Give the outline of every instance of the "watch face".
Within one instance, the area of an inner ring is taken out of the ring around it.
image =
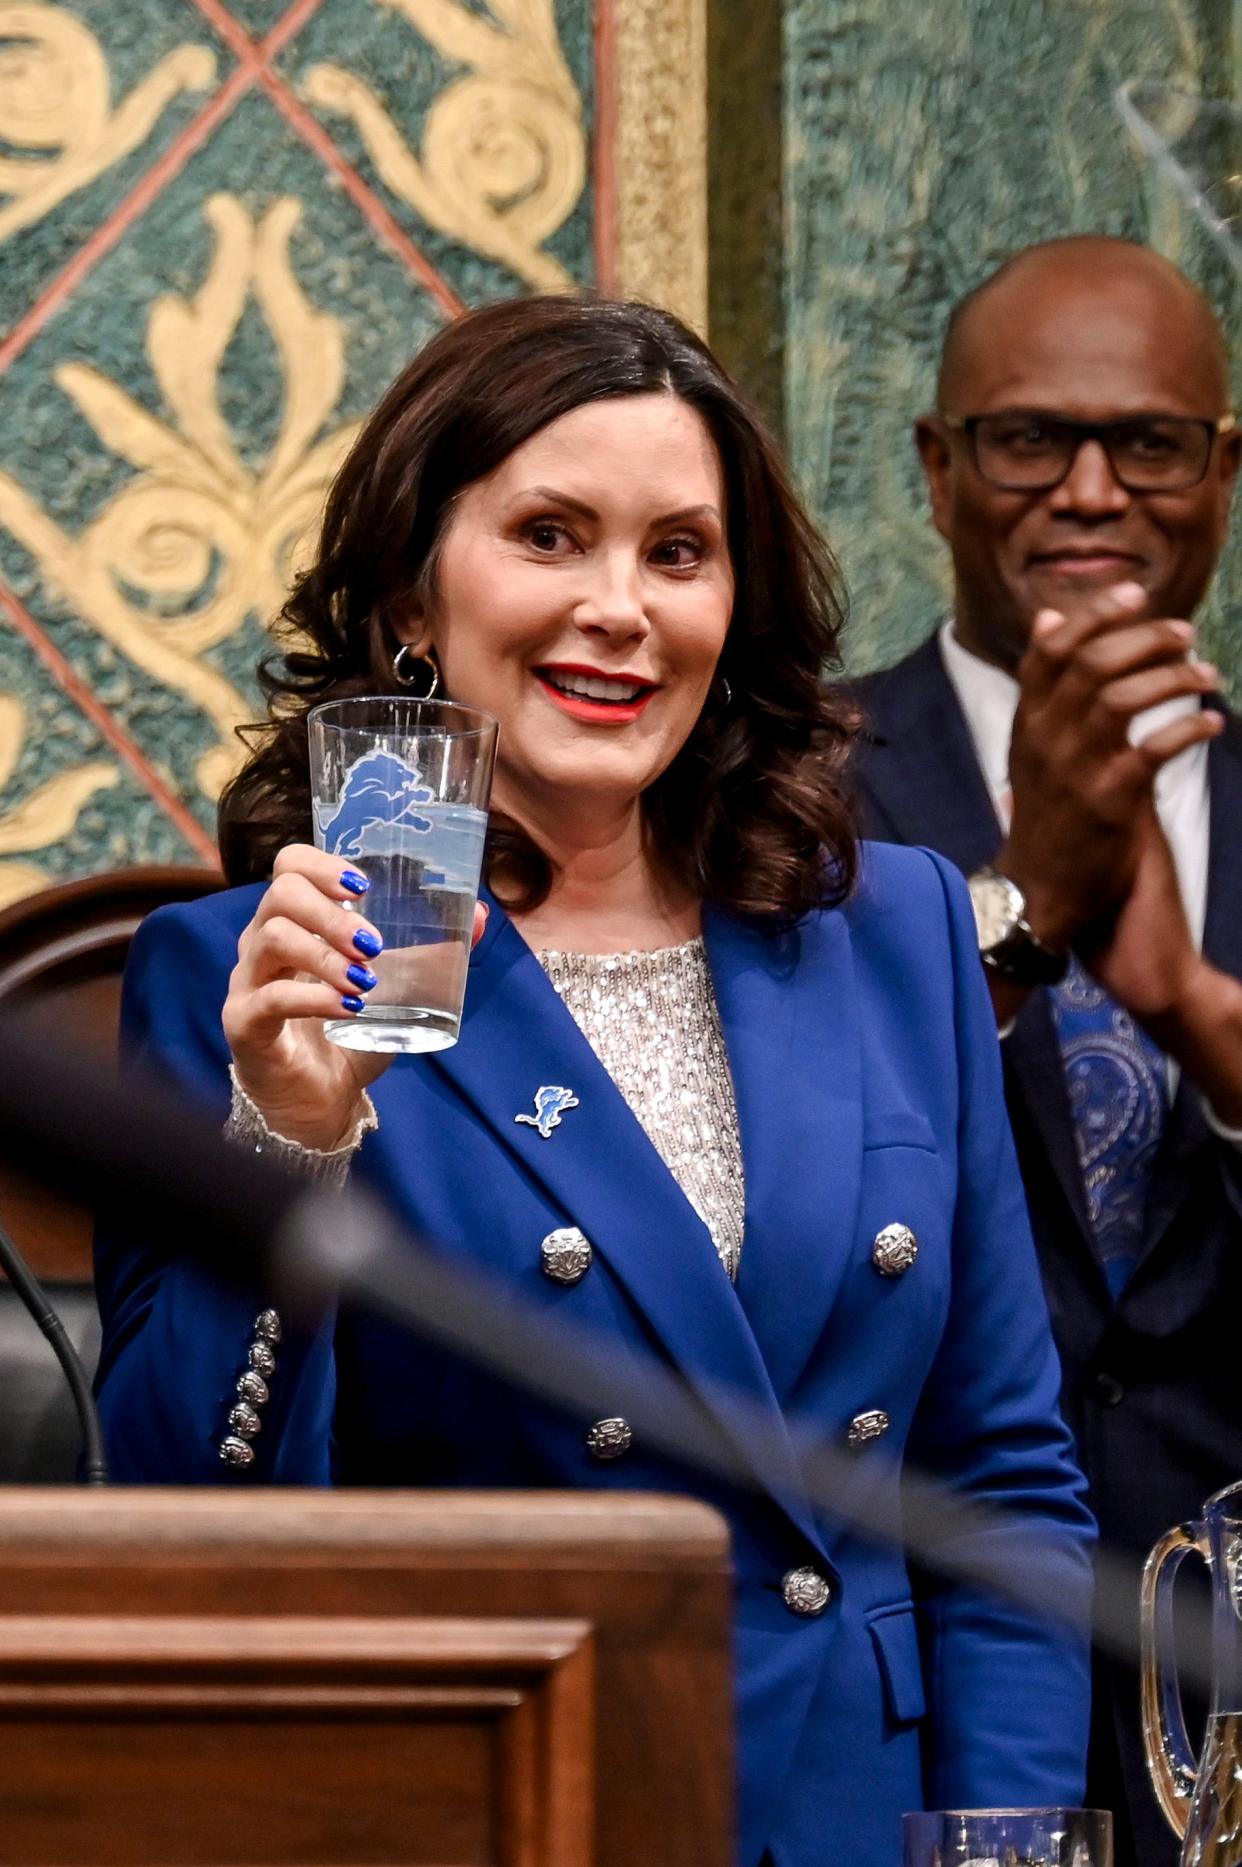
[[[1017,888],[1004,877],[992,874],[978,874],[968,880],[975,916],[980,952],[986,952],[999,945],[1012,935],[1021,916],[1022,898]]]

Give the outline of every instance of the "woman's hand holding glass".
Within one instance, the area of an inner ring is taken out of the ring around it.
[[[290,844],[275,859],[272,881],[240,938],[237,964],[231,975],[222,1021],[240,1082],[274,1132],[305,1147],[328,1151],[341,1144],[361,1116],[363,1091],[389,1066],[391,1055],[351,1050],[327,1042],[324,1021],[360,1011],[376,979],[369,962],[383,949],[383,935],[361,912],[368,886],[366,875],[336,857],[304,844]],[[473,940],[479,939],[486,921],[486,908],[476,907]]]

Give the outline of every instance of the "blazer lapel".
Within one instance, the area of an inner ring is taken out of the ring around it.
[[[704,1395],[710,1410],[766,1488],[814,1543],[819,1540],[801,1495],[800,1475],[763,1357],[705,1226],[687,1202],[644,1131],[544,973],[538,961],[498,904],[492,902],[489,927],[472,956],[461,1040],[427,1062],[455,1084],[483,1121],[583,1231],[624,1287],[677,1370]],[[766,1411],[771,1432],[761,1457],[752,1453],[727,1406],[730,1394]],[[538,1091],[547,1085],[571,1091],[575,1101],[544,1134],[535,1123]],[[771,1440],[777,1440],[786,1456],[773,1460]]]
[[[863,1126],[860,1034],[845,916],[811,914],[794,930],[774,935],[719,910],[705,916],[706,941],[737,1102],[745,1181],[746,1216],[737,1292],[757,1338],[777,1396],[787,1403],[822,1330],[852,1249],[861,1187]]]
[[[870,802],[889,823],[893,841],[936,848],[967,874],[993,860],[1002,835],[962,712],[933,636],[895,672],[873,679],[861,695],[866,721],[858,777],[864,796],[864,819]]]
[[[1047,991],[1035,990],[1023,1008],[1010,1035],[1001,1042],[1009,1094],[1021,1102],[1069,1206],[1093,1263],[1096,1258],[1061,1051]]]
[[[1242,978],[1242,863],[1238,855],[1237,827],[1242,820],[1242,723],[1230,712],[1224,733],[1211,743],[1208,754],[1210,814],[1207,899],[1203,943],[1204,954],[1218,969]],[[1201,1092],[1182,1074],[1152,1181],[1143,1256],[1150,1255],[1168,1228],[1191,1185],[1188,1163],[1193,1154],[1214,1144],[1203,1112]]]
[[[895,673],[879,678],[863,698],[870,712],[870,746],[863,756],[862,783],[903,843],[925,843],[946,855],[966,874],[994,860],[1003,837],[959,702],[933,637]],[[1019,1098],[1089,1247],[1089,1223],[1060,1052],[1046,992],[1033,992],[1003,1046],[1009,1091]]]
[[[1210,823],[1207,906],[1203,949],[1213,964],[1234,976],[1242,978],[1242,862],[1239,858],[1238,826],[1242,821],[1242,721],[1229,712],[1225,731],[1209,746]]]

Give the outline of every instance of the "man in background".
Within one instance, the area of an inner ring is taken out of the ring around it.
[[[1207,302],[1177,270],[1144,247],[1084,236],[1023,251],[959,305],[947,329],[935,412],[915,425],[935,523],[953,553],[954,615],[900,665],[856,683],[867,724],[857,780],[864,835],[940,849],[968,875],[1005,1056],[1007,1095],[1064,1373],[1064,1398],[1105,1540],[1143,1554],[1167,1526],[1196,1515],[1208,1494],[1242,1476],[1242,1403],[1233,1364],[1242,1302],[1242,1071],[1226,1028],[1242,999],[1242,727],[1216,701],[1217,672],[1196,658],[1193,622],[1224,541],[1240,449],[1221,334]],[[1087,1801],[1116,1812],[1119,1866],[1171,1867],[1180,1852],[1146,1782],[1136,1673],[1100,1659]]]

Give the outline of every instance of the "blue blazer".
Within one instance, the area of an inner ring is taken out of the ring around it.
[[[964,888],[948,864],[930,853],[867,845],[856,897],[775,936],[723,911],[705,914],[705,939],[736,1091],[747,1195],[738,1285],[725,1277],[709,1236],[519,934],[496,904],[472,962],[460,1043],[437,1056],[396,1060],[373,1092],[381,1127],[364,1144],[354,1172],[405,1221],[529,1299],[607,1336],[619,1360],[654,1353],[689,1378],[743,1393],[783,1436],[783,1459],[756,1472],[762,1489],[739,1500],[642,1447],[604,1464],[587,1453],[586,1426],[372,1320],[341,1316],[312,1339],[283,1343],[253,1467],[235,1474],[217,1456],[253,1327],[254,1303],[176,1256],[175,1241],[115,1227],[99,1241],[97,1277],[105,1332],[98,1393],[119,1481],[577,1487],[691,1491],[726,1510],[734,1537],[741,1864],[894,1867],[901,1811],[920,1807],[1073,1804],[1081,1797],[1088,1700],[1086,1639],[956,1585],[912,1580],[900,1551],[874,1546],[802,1502],[791,1416],[839,1446],[858,1413],[882,1408],[890,1427],[857,1454],[859,1487],[895,1488],[904,1454],[967,1497],[1021,1514],[1015,1558],[1041,1563],[1071,1611],[1086,1611],[1092,1526],[1057,1404],[1058,1373],[1004,1110],[996,1037]],[[227,1055],[219,1015],[238,938],[262,891],[252,886],[153,914],[136,938],[124,999],[127,1049],[225,1111]],[[540,1243],[557,1227],[578,1226],[595,1249],[591,1270],[571,1288],[541,1274]],[[871,1257],[876,1234],[895,1221],[917,1234],[918,1258],[902,1276],[880,1276]],[[833,1585],[825,1611],[807,1618],[786,1607],[781,1578],[809,1564]],[[547,1138],[517,1120],[547,1083],[571,1087],[579,1100]]]

